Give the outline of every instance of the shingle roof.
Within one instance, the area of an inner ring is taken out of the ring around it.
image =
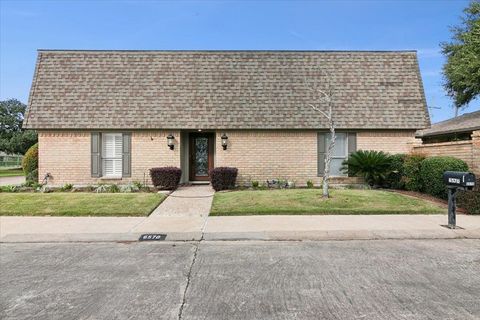
[[[419,137],[424,137],[440,135],[452,133],[459,133],[468,132],[476,130],[480,130],[480,110],[475,112],[467,113],[457,117],[444,121],[434,124],[429,129],[421,130],[417,131],[416,135]]]
[[[380,52],[354,51],[63,51],[39,50],[25,124],[27,128],[46,129],[149,129],[156,128],[179,129],[315,129],[327,127],[325,119],[307,105],[315,101],[313,94],[305,88],[305,79],[318,81],[320,88],[325,84],[325,73],[335,91],[335,120],[338,128],[353,129],[419,129],[428,127],[429,121],[416,55],[414,51]]]

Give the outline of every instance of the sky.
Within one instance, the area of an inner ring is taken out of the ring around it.
[[[440,51],[440,43],[451,38],[450,27],[459,24],[462,11],[468,4],[468,0],[429,0],[323,1],[252,1],[165,1],[147,0],[143,1],[85,0],[0,0],[0,100],[15,98],[26,104],[33,75],[37,49],[97,49],[170,50],[174,49],[207,50],[417,50],[428,105],[432,122],[438,122],[454,116],[453,101],[448,97],[443,89],[442,67],[445,60]],[[480,110],[480,102],[477,98],[462,113]]]

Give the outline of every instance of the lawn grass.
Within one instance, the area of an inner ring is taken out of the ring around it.
[[[0,193],[0,215],[7,216],[17,215],[26,216],[135,216],[147,216],[165,199],[165,195],[154,193],[105,193],[101,194],[95,193],[59,193]]]
[[[0,177],[4,177],[19,176],[23,176],[24,174],[23,170],[21,169],[16,168],[12,169],[7,169],[1,168],[0,171]]]
[[[288,189],[284,190],[239,191],[216,193],[214,199],[210,216],[246,215],[308,215],[335,214],[437,214],[445,213],[446,209],[426,200],[406,196],[398,193],[376,190],[331,190],[331,197],[327,199],[322,199],[322,189]]]

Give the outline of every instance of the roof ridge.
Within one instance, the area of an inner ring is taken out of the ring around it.
[[[473,114],[479,113],[480,115],[480,110],[476,110],[478,111],[474,111],[467,113],[462,114],[456,117],[455,117],[448,119],[432,124],[432,126],[437,125],[443,124],[449,122],[456,120],[461,120],[461,119],[466,117],[467,116],[471,116]]]
[[[238,50],[234,49],[230,50],[229,49],[223,50],[190,50],[174,49],[166,50],[148,49],[144,50],[130,49],[69,49],[45,49],[41,48],[36,50],[39,52],[83,52],[87,53],[106,52],[123,53],[121,52],[130,53],[142,52],[149,53],[223,53],[415,53],[418,51],[414,49],[396,50],[284,50],[286,49],[278,50],[258,50],[254,49],[250,50]]]

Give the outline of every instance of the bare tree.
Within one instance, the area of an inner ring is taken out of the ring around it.
[[[315,102],[308,104],[313,110],[321,114],[327,121],[330,133],[330,138],[325,157],[325,168],[322,182],[323,192],[323,198],[329,198],[329,182],[331,162],[336,139],[335,130],[335,126],[333,118],[333,99],[334,91],[328,79],[326,82],[326,88],[324,89],[319,88],[316,84],[309,86],[305,78],[305,85],[308,90],[312,92],[315,98]]]

